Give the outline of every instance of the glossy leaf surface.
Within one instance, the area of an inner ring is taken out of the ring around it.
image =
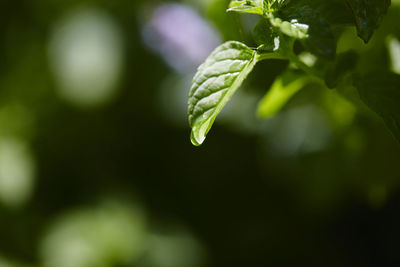
[[[252,70],[257,60],[255,51],[240,42],[230,41],[219,46],[199,68],[193,80],[193,85],[189,94],[189,106],[188,110],[190,127],[192,127],[191,140],[194,145],[200,145],[202,144],[216,117],[238,88],[239,88],[243,81]]]
[[[232,1],[231,2],[229,6],[228,12],[232,11],[242,13],[251,13],[256,14],[263,15],[264,11],[264,0],[241,1],[234,1],[236,0]]]

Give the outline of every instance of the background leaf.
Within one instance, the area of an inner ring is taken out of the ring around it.
[[[194,145],[200,145],[202,144],[216,117],[232,96],[235,91],[239,88],[243,81],[252,70],[256,62],[256,55],[255,51],[240,42],[230,41],[218,47],[199,68],[193,80],[193,85],[189,94],[189,107],[188,111],[189,117],[189,122],[192,129],[191,140]]]
[[[367,106],[383,118],[386,125],[400,143],[400,75],[387,72],[374,72],[364,76],[356,78],[355,84],[362,100]]]
[[[302,39],[302,43],[307,50],[316,55],[331,59],[335,57],[336,49],[336,41],[333,34],[329,24],[326,21],[317,11],[308,6],[302,5],[301,6],[301,2],[296,2],[296,4],[282,10],[281,15],[284,20],[292,22],[296,22],[295,25],[302,25],[302,28],[306,29],[306,38],[297,38]]]
[[[391,3],[391,0],[346,0],[353,13],[359,37],[363,39],[367,43],[371,38],[375,29],[378,28],[379,24],[383,17],[386,13]]]

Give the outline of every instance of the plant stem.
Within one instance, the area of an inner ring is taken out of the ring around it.
[[[284,60],[288,58],[278,53],[270,52],[266,52],[268,53],[257,53],[257,61],[260,61],[268,59],[280,59]]]

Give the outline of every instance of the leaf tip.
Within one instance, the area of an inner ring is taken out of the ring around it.
[[[200,146],[201,146],[205,139],[205,138],[204,134],[203,136],[199,136],[194,129],[193,129],[191,133],[190,139],[192,144],[197,147]]]
[[[368,44],[371,39],[373,34],[372,32],[364,31],[360,30],[358,33],[359,38],[360,38],[365,42],[363,43]]]

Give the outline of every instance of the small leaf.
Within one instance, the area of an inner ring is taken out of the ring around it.
[[[299,38],[307,50],[312,53],[326,58],[333,59],[336,53],[336,42],[330,26],[322,16],[316,11],[312,8],[308,6],[300,5],[299,2],[289,8],[283,10],[281,14],[282,19],[293,22],[296,22],[296,25],[300,25],[306,35],[304,38]]]
[[[230,3],[229,7],[228,12],[234,11],[232,12],[246,13],[250,13],[262,15],[264,14],[264,0],[255,0],[239,1],[235,0]]]
[[[370,40],[373,34],[374,30],[378,28],[379,24],[383,17],[387,12],[388,9],[391,4],[391,0],[346,0],[353,13],[359,37],[366,43]]]
[[[288,0],[267,0],[268,5],[275,11],[279,10],[281,8],[290,1]]]
[[[261,18],[255,27],[253,33],[254,31],[254,39],[257,44],[258,45],[259,45],[258,51],[259,50],[270,52],[278,50],[280,46],[280,40],[279,35],[272,27],[272,26],[268,20],[264,18]]]
[[[296,72],[292,70],[289,70],[275,80],[270,89],[259,103],[257,111],[258,116],[262,118],[268,118],[273,116],[278,113],[293,96],[309,82],[310,77],[301,72]]]
[[[242,83],[247,76],[252,70],[257,60],[257,55],[254,50],[239,42],[231,41],[223,44],[216,49],[199,68],[193,80],[193,84],[189,94],[188,112],[189,116],[189,123],[192,128],[191,139],[192,143],[197,146],[202,144],[216,117]]]
[[[371,109],[383,118],[386,125],[400,143],[400,76],[389,72],[375,72],[364,76],[355,78],[355,85],[359,93],[361,100]]]
[[[288,36],[292,37],[296,39],[303,39],[308,38],[308,33],[309,25],[300,23],[299,24],[298,20],[294,19],[289,22],[290,21],[285,21],[278,17],[274,17],[270,14],[270,21],[272,25],[280,30],[280,31]]]

